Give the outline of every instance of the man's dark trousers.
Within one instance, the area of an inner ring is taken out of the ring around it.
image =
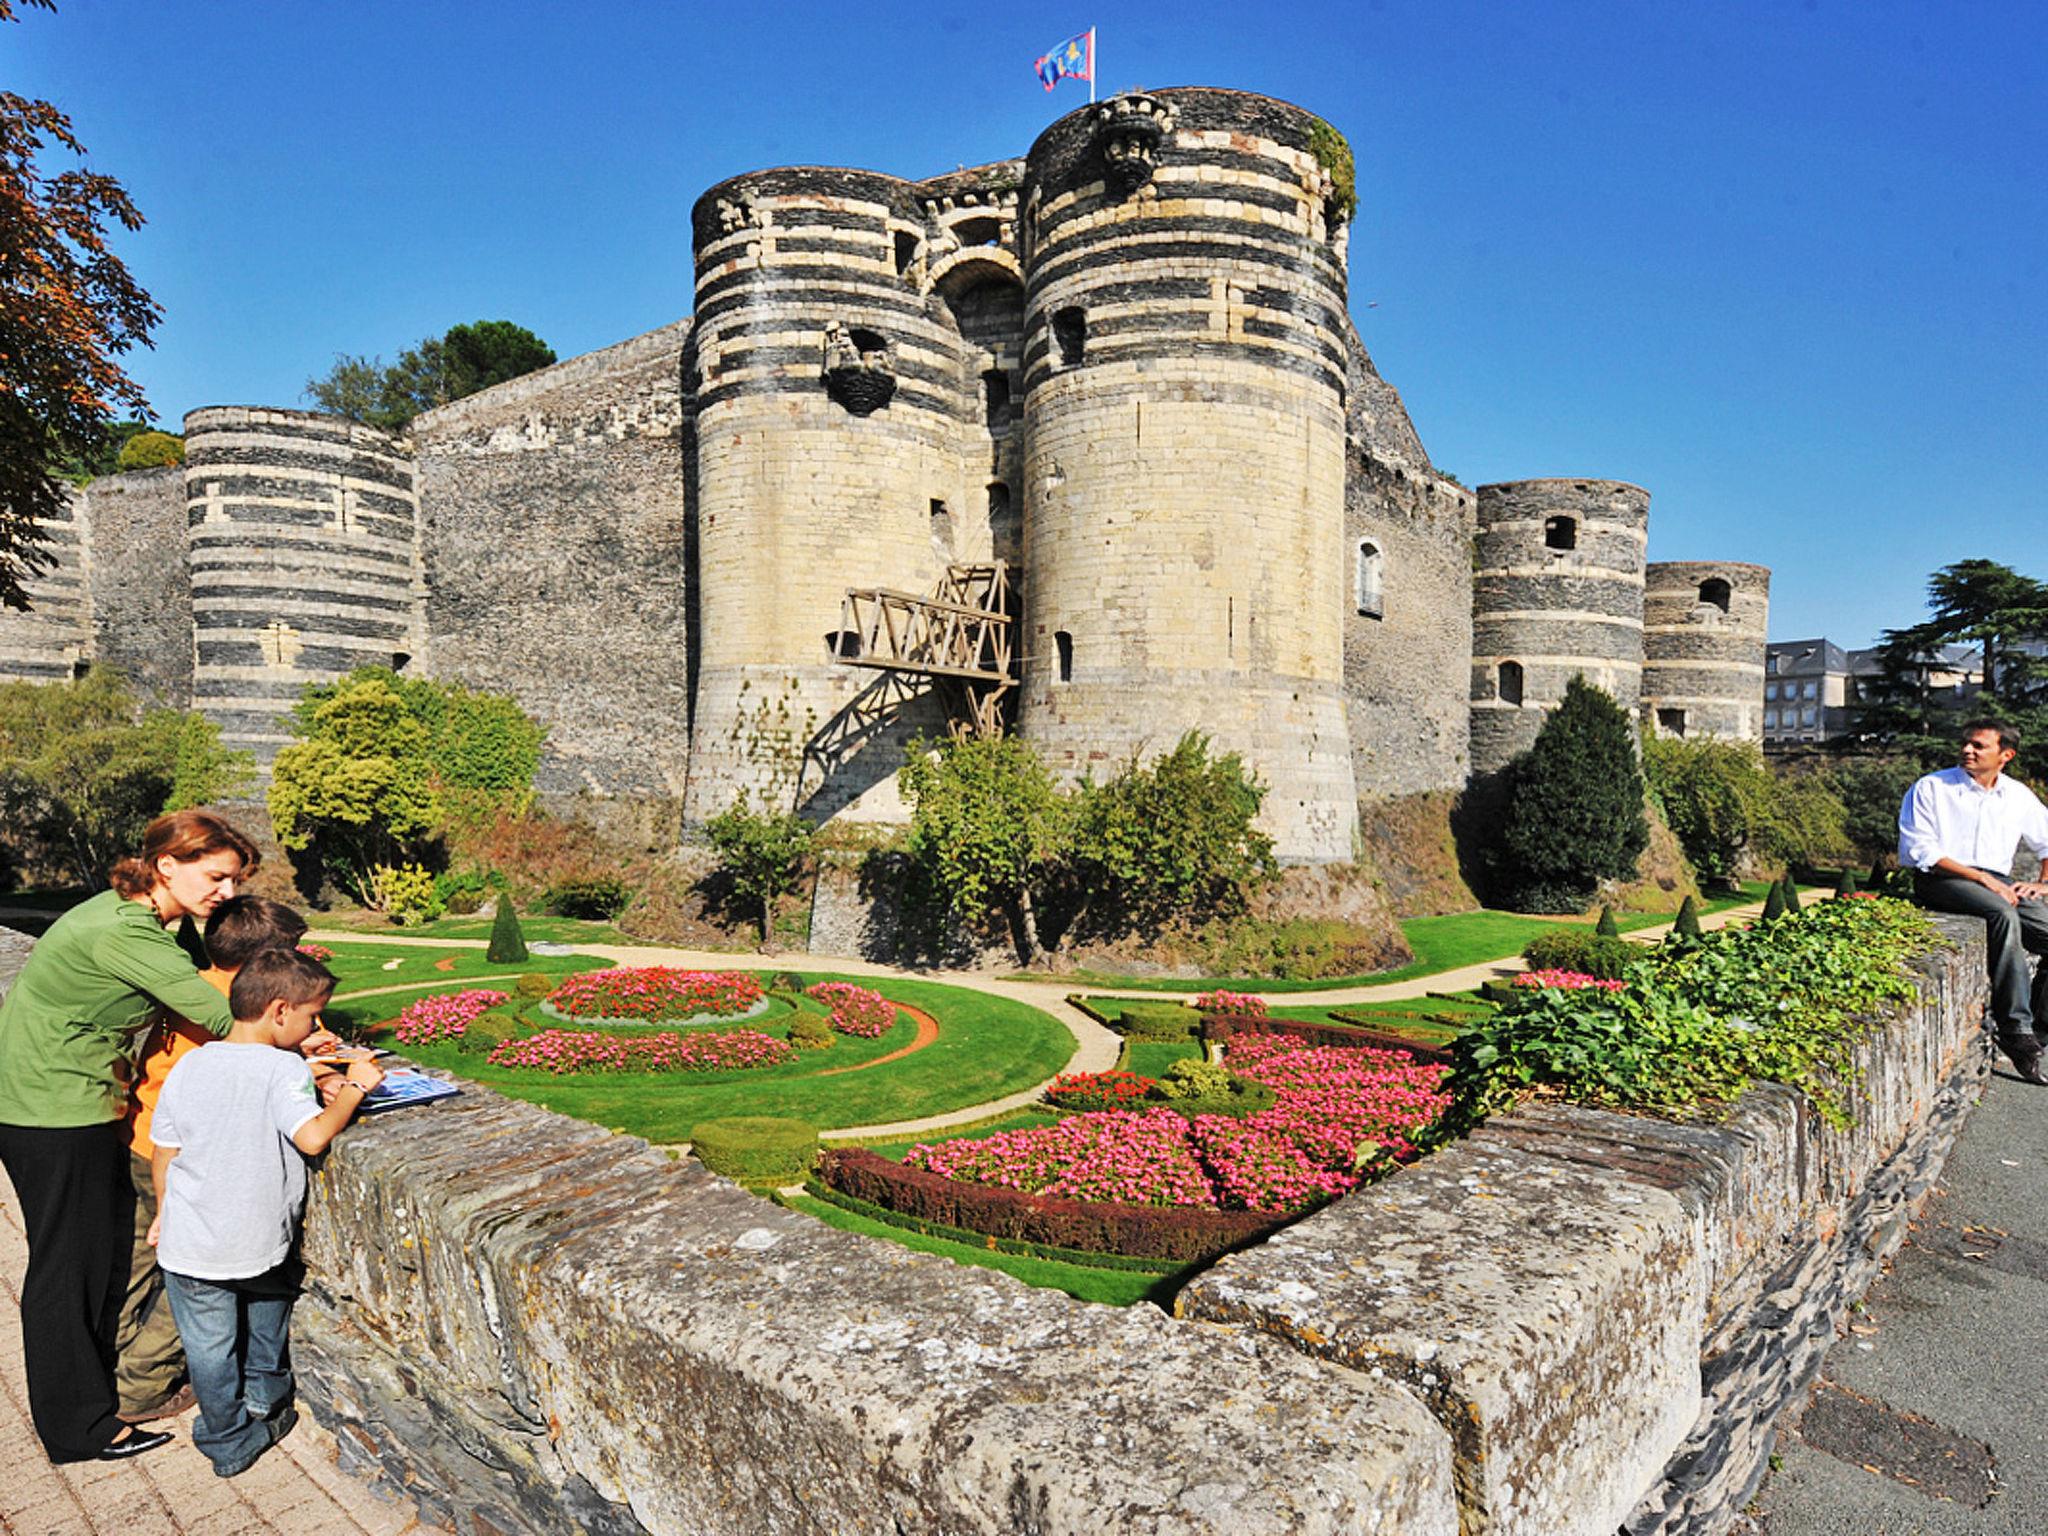
[[[1979,918],[1987,923],[1987,955],[1991,989],[1991,1009],[2001,1040],[2023,1040],[2048,1029],[2048,964],[2043,965],[2030,990],[2026,954],[2048,955],[2048,903],[2028,899],[2012,905],[1990,889],[1959,876],[1917,871],[1914,890],[1921,905],[1932,910]],[[1984,871],[2009,882],[2009,875],[1995,871]]]

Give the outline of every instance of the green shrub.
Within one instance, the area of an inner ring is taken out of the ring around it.
[[[369,883],[372,909],[382,912],[402,926],[418,926],[441,916],[445,908],[437,894],[434,877],[424,868],[415,863],[396,867],[380,865],[372,867]]]
[[[1762,922],[1767,923],[1774,923],[1786,915],[1783,882],[1776,882],[1770,886],[1762,912]]]
[[[122,446],[116,458],[117,472],[177,466],[185,463],[185,447],[182,437],[159,431],[146,431],[129,438]]]
[[[736,898],[748,904],[758,918],[763,945],[773,938],[775,902],[799,889],[812,838],[812,827],[794,812],[753,811],[744,796],[725,811],[705,823],[704,832],[719,856],[721,866]]]
[[[790,1025],[787,1037],[790,1042],[801,1049],[821,1049],[829,1047],[834,1043],[834,1033],[826,1019],[815,1014],[803,1013],[798,1015]]]
[[[487,951],[488,962],[495,964],[524,964],[530,957],[509,891],[500,895]]]
[[[526,1033],[526,1023],[522,1015],[513,1009],[501,1007],[484,1012],[469,1023],[464,1032],[454,1040],[458,1051],[466,1055],[486,1056],[500,1044],[508,1040],[519,1038]]]
[[[1568,928],[1541,935],[1524,948],[1523,957],[1532,970],[1556,969],[1577,972],[1608,980],[1621,978],[1631,966],[1645,958],[1646,950],[1619,937],[1604,936],[1592,930]]]
[[[1124,1004],[1112,1028],[1129,1039],[1158,1040],[1181,1040],[1194,1038],[1200,1026],[1200,1015],[1188,1007],[1172,1003],[1137,1002]]]
[[[1191,1119],[1201,1115],[1222,1115],[1243,1118],[1272,1108],[1278,1097],[1271,1087],[1239,1078],[1222,1065],[1196,1060],[1186,1060],[1173,1063],[1151,1092],[1166,1106]]]
[[[1835,886],[1834,895],[1839,898],[1857,894],[1859,885],[1855,870],[1846,867],[1841,873]]]
[[[518,996],[530,999],[543,999],[552,993],[559,984],[560,978],[539,972],[526,972],[517,977],[514,989]]]
[[[633,889],[618,876],[596,876],[560,882],[549,891],[546,900],[546,910],[556,915],[569,918],[600,921],[610,921],[623,911],[633,898]]]
[[[802,977],[796,973],[786,970],[775,973],[771,978],[765,990],[793,997],[801,995],[806,988]]]
[[[795,1120],[762,1116],[739,1116],[699,1121],[692,1134],[692,1150],[707,1168],[747,1185],[784,1185],[802,1183],[816,1164],[820,1150],[817,1128]]]
[[[1682,902],[1670,934],[1672,940],[1682,943],[1698,942],[1703,936],[1696,901],[1689,893]]]
[[[436,875],[434,881],[435,894],[449,914],[461,916],[471,915],[480,910],[489,888],[486,876],[479,870],[467,869],[459,872],[451,870]]]
[[[1575,675],[1529,750],[1512,760],[1503,772],[1505,812],[1489,862],[1495,884],[1516,909],[1530,911],[1578,911],[1601,881],[1630,879],[1649,840],[1644,785],[1637,759],[1637,733],[1625,712],[1603,691]]]
[[[1620,937],[1620,929],[1611,906],[1603,904],[1595,930],[1598,935],[1608,937]]]
[[[1782,883],[1784,895],[1785,912],[1796,914],[1803,910],[1795,879],[1788,872],[1783,878]]]
[[[1345,919],[1306,917],[1267,919],[1246,916],[1230,924],[1222,942],[1211,950],[1205,965],[1214,975],[1261,976],[1293,981],[1367,974],[1387,967],[1382,936]]]

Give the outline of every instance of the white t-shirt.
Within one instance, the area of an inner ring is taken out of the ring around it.
[[[321,1112],[309,1065],[299,1054],[260,1044],[220,1041],[187,1053],[174,1065],[161,1093],[150,1134],[157,1146],[178,1150],[167,1176],[157,1263],[167,1272],[216,1281],[252,1278],[274,1268],[290,1253],[307,1186],[304,1157],[292,1143],[292,1135]]]

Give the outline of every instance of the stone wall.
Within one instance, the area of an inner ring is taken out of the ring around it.
[[[183,470],[173,467],[108,476],[95,480],[83,491],[91,543],[89,564],[94,663],[117,666],[153,704],[182,709],[190,706],[193,688],[194,639],[191,583],[180,554],[185,540],[186,506]]]
[[[60,516],[45,525],[50,568],[22,582],[31,607],[24,611],[0,607],[0,680],[38,683],[70,679],[92,658],[91,616],[87,571],[89,556],[89,510],[83,493],[73,492]]]
[[[543,796],[682,800],[688,760],[691,650],[688,458],[682,376],[691,323],[687,320],[514,380],[420,416],[413,424],[419,478],[428,670],[435,676],[510,695],[549,729],[536,784]]]
[[[1644,605],[1644,660],[1641,705],[1644,722],[1664,734],[1761,742],[1770,579],[1767,567],[1731,562],[1655,562],[1646,567]]]

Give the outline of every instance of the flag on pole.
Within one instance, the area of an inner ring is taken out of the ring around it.
[[[1067,40],[1036,61],[1035,70],[1045,90],[1052,91],[1061,78],[1073,78],[1095,82],[1095,29],[1091,29]]]

